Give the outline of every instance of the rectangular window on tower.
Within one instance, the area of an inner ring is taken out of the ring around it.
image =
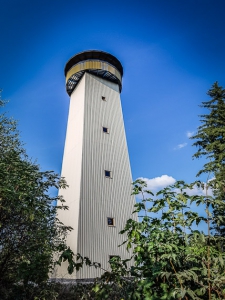
[[[109,133],[109,129],[107,127],[103,127],[103,132],[105,133]]]
[[[111,174],[112,176],[111,171],[107,170],[105,170],[105,171],[105,177],[110,178],[112,178]]]
[[[108,216],[107,221],[108,226],[115,226],[114,218],[109,217]]]
[[[106,97],[104,96],[102,96],[102,100],[105,101],[106,101]]]

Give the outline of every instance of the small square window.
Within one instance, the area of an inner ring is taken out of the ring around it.
[[[105,177],[107,177],[111,178],[111,171],[105,170]]]
[[[109,129],[105,127],[103,127],[103,132],[105,133],[109,133]]]
[[[102,100],[105,101],[106,101],[106,97],[104,96],[102,96]]]
[[[107,221],[108,226],[114,226],[115,225],[114,222],[114,218],[109,217],[108,216]]]

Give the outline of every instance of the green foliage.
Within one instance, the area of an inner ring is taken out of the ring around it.
[[[207,160],[202,169],[198,172],[197,176],[206,173],[209,177],[213,177],[213,179],[207,183],[208,187],[212,188],[215,198],[213,205],[213,222],[214,228],[221,239],[221,244],[225,245],[224,239],[225,237],[225,213],[224,215],[225,207],[225,162],[225,90],[215,82],[207,94],[212,98],[206,102],[202,102],[201,106],[209,112],[200,116],[202,125],[198,129],[197,134],[191,138],[196,140],[193,145],[197,147],[198,149],[194,156],[196,158],[204,157]]]
[[[127,262],[117,258],[110,262],[111,266],[111,272],[106,272],[96,284],[94,290],[96,294],[94,299],[104,299],[102,295],[106,295],[106,299],[111,296],[113,292],[120,290],[114,299],[122,299],[125,291],[125,299],[225,299],[225,254],[221,249],[216,236],[209,236],[198,230],[194,229],[194,225],[204,223],[208,221],[208,211],[204,217],[197,214],[197,213],[190,210],[190,205],[194,203],[206,209],[208,204],[213,202],[213,198],[206,196],[189,196],[188,192],[196,185],[203,185],[199,182],[195,182],[190,185],[180,181],[162,190],[153,198],[146,198],[147,195],[153,195],[151,191],[146,190],[146,183],[140,180],[134,181],[134,194],[142,194],[144,199],[135,205],[135,212],[139,212],[139,217],[141,221],[138,222],[132,219],[128,220],[124,230],[120,233],[127,234],[126,246],[128,250],[132,252],[133,265],[127,269]],[[208,276],[208,271],[210,267],[210,276]]]
[[[210,112],[207,114],[200,115],[200,121],[203,125],[199,126],[197,134],[191,138],[196,140],[193,145],[197,147],[198,151],[194,155],[195,158],[204,157],[208,160],[206,163],[197,175],[201,175],[203,173],[212,173],[212,175],[219,175],[218,173],[223,175],[222,179],[224,179],[225,169],[225,89],[224,89],[215,82],[212,87],[207,94],[212,98],[206,102],[202,102],[201,106]]]
[[[63,199],[49,195],[49,188],[65,188],[66,184],[64,178],[60,179],[58,175],[51,171],[41,171],[39,166],[29,159],[24,148],[20,141],[18,132],[16,128],[16,122],[2,113],[0,116],[0,181],[0,281],[0,298],[4,299],[15,284],[21,284],[25,286],[30,282],[40,284],[48,279],[48,274],[54,266],[54,253],[61,252],[67,250],[65,239],[67,231],[72,229],[63,225],[56,217],[56,213],[58,209],[67,209],[66,206],[60,205],[60,200],[63,205]],[[55,206],[52,205],[53,201],[58,201],[59,205]],[[0,101],[0,106],[4,106],[4,101]],[[8,290],[7,294],[3,294],[4,290]]]
[[[75,271],[79,271],[83,266],[84,265],[91,267],[100,268],[101,266],[99,263],[95,262],[92,263],[88,257],[82,257],[79,253],[75,255],[69,246],[68,248],[63,251],[56,262],[57,265],[61,265],[61,263],[67,261],[68,263],[68,267],[67,269],[69,274],[71,274]]]

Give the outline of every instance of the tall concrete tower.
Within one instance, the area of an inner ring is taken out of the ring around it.
[[[123,259],[130,257],[124,246],[118,247],[126,238],[118,233],[123,229],[127,219],[138,217],[132,214],[135,198],[131,196],[132,188],[132,179],[124,126],[121,105],[120,94],[122,87],[123,68],[119,60],[112,55],[101,51],[92,50],[79,53],[71,58],[65,66],[66,90],[70,97],[70,104],[62,169],[62,174],[70,187],[60,192],[69,207],[69,211],[61,211],[58,216],[64,224],[73,227],[73,231],[68,235],[67,242],[73,252],[89,257],[92,261],[99,262],[104,269],[109,269],[109,258],[118,255]],[[79,272],[69,276],[66,269],[67,265],[63,264],[57,271],[56,278],[77,279],[94,278],[101,275],[101,271],[92,267],[85,267]]]

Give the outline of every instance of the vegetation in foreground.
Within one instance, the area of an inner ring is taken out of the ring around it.
[[[16,126],[16,122],[5,114],[0,114],[0,180],[0,299],[16,299],[20,296],[12,292],[16,284],[18,284],[26,289],[30,282],[37,285],[47,281],[49,272],[54,268],[54,254],[67,252],[68,249],[65,243],[66,233],[72,229],[65,226],[56,218],[56,213],[58,209],[68,209],[63,204],[63,199],[57,196],[55,197],[49,196],[49,188],[66,188],[65,180],[51,171],[42,172],[37,164],[30,160],[19,138],[19,134]],[[0,99],[0,107],[4,106],[5,102]],[[51,205],[55,201],[59,201],[57,206]]]
[[[210,299],[225,299],[225,257],[224,250],[225,218],[224,214],[225,208],[224,195],[225,187],[225,90],[215,83],[209,91],[210,100],[202,103],[203,109],[208,109],[207,113],[201,116],[201,124],[194,138],[194,145],[198,147],[194,157],[206,157],[206,163],[197,175],[205,173],[208,178],[207,182],[196,181],[190,184],[180,181],[160,191],[155,195],[147,189],[146,183],[140,180],[134,182],[134,195],[140,194],[143,198],[135,206],[135,211],[139,213],[140,221],[128,220],[123,231],[126,246],[134,261],[133,267],[127,267],[128,260],[122,260],[118,257],[114,257],[110,262],[112,271],[105,273],[92,284],[83,285],[79,284],[70,286],[47,282],[48,274],[54,265],[53,254],[62,251],[61,260],[69,259],[68,272],[73,272],[85,263],[93,267],[101,267],[81,257],[77,260],[75,255],[66,247],[64,237],[70,228],[66,228],[55,217],[56,210],[63,207],[52,207],[51,203],[55,199],[48,197],[48,190],[50,186],[65,186],[65,182],[60,180],[58,176],[50,172],[41,173],[37,166],[29,161],[19,141],[14,122],[3,115],[0,120],[0,138],[4,141],[0,147],[1,180],[0,187],[0,218],[1,222],[0,233],[0,271],[2,275],[0,281],[1,299],[66,299],[144,299],[148,300],[169,299]],[[207,229],[203,232],[198,229],[202,224]],[[193,195],[193,190],[199,189],[200,192]]]

